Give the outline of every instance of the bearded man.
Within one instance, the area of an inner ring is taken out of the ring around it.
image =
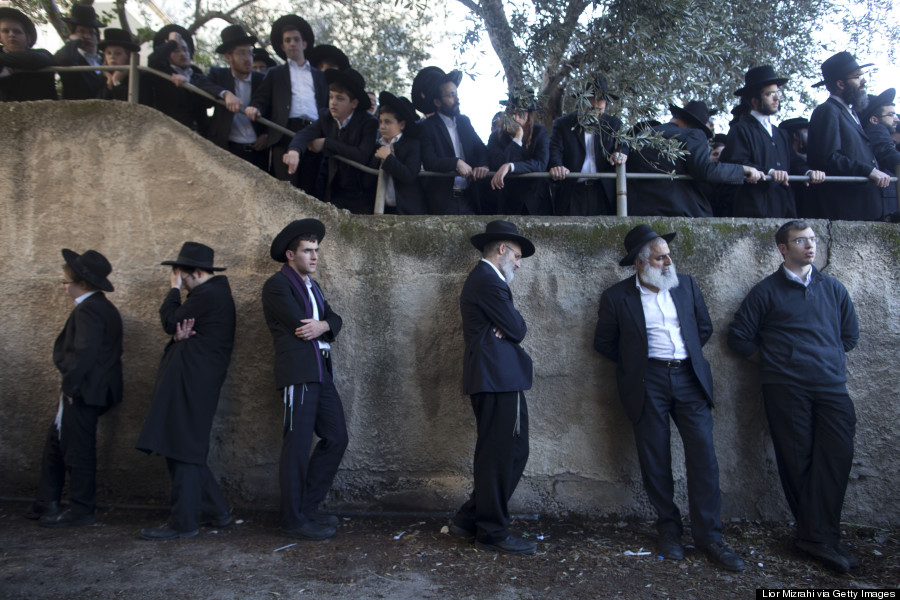
[[[743,571],[743,560],[722,542],[721,505],[717,462],[713,442],[713,386],[710,366],[702,354],[702,347],[712,335],[712,324],[702,295],[691,275],[677,275],[667,244],[677,235],[672,232],[661,236],[644,223],[632,229],[624,239],[626,254],[619,266],[635,265],[636,274],[606,289],[601,297],[594,339],[594,349],[617,364],[617,381],[620,398],[632,423],[645,491],[657,513],[657,555],[668,559],[683,560],[681,513],[674,501],[674,486],[671,464],[669,417],[676,423],[683,442],[687,475],[691,525],[695,546],[704,551],[712,562],[730,571]]]

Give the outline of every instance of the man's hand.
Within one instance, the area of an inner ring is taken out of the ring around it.
[[[172,77],[172,82],[177,88],[184,84],[189,83],[188,78],[180,74],[174,74],[170,77]]]
[[[563,166],[558,166],[550,168],[549,172],[552,179],[557,181],[564,180],[569,173],[570,173],[569,169]]]
[[[265,150],[267,146],[268,134],[260,134],[257,138],[253,145],[254,150],[261,151]]]
[[[256,107],[249,106],[244,109],[245,116],[252,121],[254,121],[260,116],[260,112]]]
[[[314,340],[326,332],[330,330],[330,325],[325,321],[320,321],[310,318],[301,320],[302,325],[295,329],[294,335],[306,341]]]
[[[614,165],[625,164],[629,155],[619,152],[613,152],[609,157],[610,164]]]
[[[176,332],[174,336],[174,341],[183,341],[196,334],[196,332],[192,330],[196,319],[188,318],[179,323],[176,323]]]
[[[506,334],[497,327],[496,326],[492,326],[492,331],[493,335],[499,339],[504,339],[506,338]]]
[[[106,84],[107,88],[111,90],[122,82],[127,76],[127,71],[102,71],[106,79]]]
[[[825,181],[826,175],[824,171],[811,170],[808,175],[810,181],[806,183],[807,186],[811,184],[817,184],[821,183]]]
[[[511,163],[505,163],[497,170],[491,181],[491,185],[492,189],[503,189],[504,185],[504,179],[511,167]]]
[[[224,98],[227,110],[233,113],[239,112],[242,102],[236,95],[229,91],[225,91]]]
[[[175,289],[181,290],[183,283],[182,275],[180,270],[174,269],[170,272],[170,279],[171,287]]]
[[[319,138],[315,139],[309,143],[307,149],[313,152],[322,152],[324,148],[325,140],[324,136],[323,138]]]
[[[773,181],[779,184],[784,186],[788,186],[789,182],[788,178],[789,176],[787,172],[782,170],[776,170],[772,169],[769,174]]]
[[[886,188],[890,183],[890,176],[887,174],[877,169],[873,169],[871,173],[868,176],[869,179],[875,183],[877,187],[882,188]]]
[[[471,179],[472,171],[472,167],[467,164],[466,162],[458,158],[456,170],[459,176]]]
[[[375,152],[375,157],[380,158],[378,159],[384,160],[392,154],[391,148],[388,146],[380,146]]]
[[[182,38],[181,34],[176,31],[170,31],[170,32],[167,38],[168,41],[178,41],[182,39]]]
[[[748,183],[756,183],[761,180],[766,176],[760,171],[752,167],[744,165],[743,168],[744,180]]]
[[[472,173],[470,177],[471,180],[477,180],[485,178],[488,174],[490,170],[487,166],[479,166],[481,167],[476,167],[472,169]]]
[[[299,153],[295,150],[290,150],[283,155],[283,161],[288,167],[288,173],[293,174],[296,170],[298,166],[299,162]]]

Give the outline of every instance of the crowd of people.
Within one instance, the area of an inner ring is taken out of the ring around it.
[[[900,166],[893,88],[876,95],[868,95],[863,68],[848,52],[839,52],[822,63],[822,82],[830,96],[809,117],[772,122],[780,107],[781,86],[788,82],[767,65],[748,69],[727,135],[714,135],[713,111],[701,99],[670,106],[670,122],[643,121],[627,131],[680,142],[688,153],[676,159],[649,143],[636,152],[622,141],[623,123],[607,109],[620,100],[603,76],[593,76],[579,94],[577,110],[555,120],[550,131],[534,120],[542,105],[532,92],[516,91],[504,102],[486,145],[460,110],[461,73],[428,66],[415,75],[409,99],[384,91],[376,97],[339,47],[316,44],[311,25],[293,13],[278,18],[271,27],[270,44],[283,63],[278,65],[239,24],[224,28],[216,51],[229,66],[210,68],[208,75],[191,62],[195,47],[191,33],[179,25],[167,25],[155,33],[148,65],[173,77],[171,81],[141,71],[138,101],[154,107],[281,180],[288,180],[316,198],[356,213],[373,213],[377,178],[333,157],[341,157],[382,170],[386,179],[385,212],[401,214],[511,214],[592,216],[617,214],[614,180],[580,175],[613,172],[624,163],[629,173],[673,173],[692,176],[692,180],[630,179],[628,186],[628,214],[651,216],[813,218],[856,220],[899,220],[896,187],[889,182]],[[36,29],[26,15],[12,8],[0,8],[0,101],[56,99],[53,73],[32,71],[52,65],[126,65],[139,47],[127,31],[103,26],[91,5],[74,4],[66,19],[72,36],[55,56],[36,48]],[[60,73],[63,99],[127,99],[128,71],[86,71]],[[213,102],[184,88],[188,82],[224,102],[208,115]],[[869,183],[823,183],[828,176],[868,177]],[[260,116],[295,133],[293,137],[259,123]],[[547,173],[544,178],[515,178],[526,173]],[[441,177],[419,177],[422,170],[446,174]]]

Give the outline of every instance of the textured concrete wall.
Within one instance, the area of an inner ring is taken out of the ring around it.
[[[464,279],[478,257],[467,238],[482,229],[487,218],[367,217],[344,214],[262,174],[150,109],[111,102],[0,104],[0,316],[0,488],[3,495],[30,496],[36,483],[43,437],[54,414],[58,379],[50,357],[52,345],[72,306],[60,289],[60,247],[101,250],[114,264],[112,299],[122,312],[125,328],[125,403],[103,418],[99,437],[100,501],[167,502],[168,482],[163,460],[134,450],[165,340],[156,312],[168,288],[168,273],[158,262],[174,257],[183,240],[196,240],[213,246],[231,281],[238,310],[236,349],[214,427],[210,464],[235,504],[275,505],[282,406],[272,386],[272,344],[263,320],[259,298],[262,282],[279,267],[267,257],[271,238],[291,219],[314,215],[328,226],[318,278],[331,304],[344,319],[344,329],[334,349],[337,383],[343,397],[351,441],[328,504],[334,508],[453,510],[468,492],[475,425],[467,398],[460,393],[462,339],[457,300]],[[629,423],[618,401],[613,366],[591,349],[600,291],[631,273],[617,266],[624,234],[638,219],[519,218],[518,225],[537,244],[537,255],[525,261],[511,288],[530,329],[524,344],[535,360],[535,387],[530,393],[531,457],[512,509],[553,514],[650,514],[642,489]],[[670,219],[653,222],[658,229],[679,232],[671,248],[680,271],[697,276],[717,331],[705,350],[714,372],[717,398],[716,435],[725,516],[768,519],[787,517],[762,408],[756,367],[733,356],[726,347],[726,326],[746,291],[780,263],[771,239],[776,223],[767,221]],[[859,419],[854,466],[844,514],[851,521],[900,524],[898,462],[896,351],[900,312],[897,273],[900,239],[895,225],[817,222],[813,225],[822,241],[817,265],[844,282],[856,303],[863,336],[849,357],[850,384]],[[676,466],[680,502],[685,503],[683,466]],[[681,462],[680,441],[674,436],[676,464]]]

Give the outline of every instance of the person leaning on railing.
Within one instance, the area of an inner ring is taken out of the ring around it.
[[[63,47],[54,56],[57,66],[99,66],[104,58],[98,53],[99,29],[107,26],[98,20],[94,7],[86,4],[73,4],[69,17],[61,18],[69,26],[70,36]],[[68,100],[81,100],[97,98],[102,83],[98,72],[87,70],[88,71],[60,72],[60,79],[62,83],[62,98]]]
[[[131,59],[131,55],[140,51],[140,45],[135,43],[131,34],[125,30],[114,28],[107,28],[104,32],[104,39],[98,44],[98,48],[103,55],[103,64],[110,66],[129,66]],[[129,70],[116,70],[114,71],[102,71],[99,76],[100,80],[98,99],[128,101]],[[139,94],[138,103],[152,106],[151,84],[148,80],[152,75],[139,71]]]
[[[33,48],[37,38],[37,31],[32,21],[22,12],[10,7],[0,7],[0,74],[0,101],[26,101],[52,99],[57,99],[54,76],[52,72],[35,73],[31,71],[51,66],[55,63],[52,55],[46,50]]]

